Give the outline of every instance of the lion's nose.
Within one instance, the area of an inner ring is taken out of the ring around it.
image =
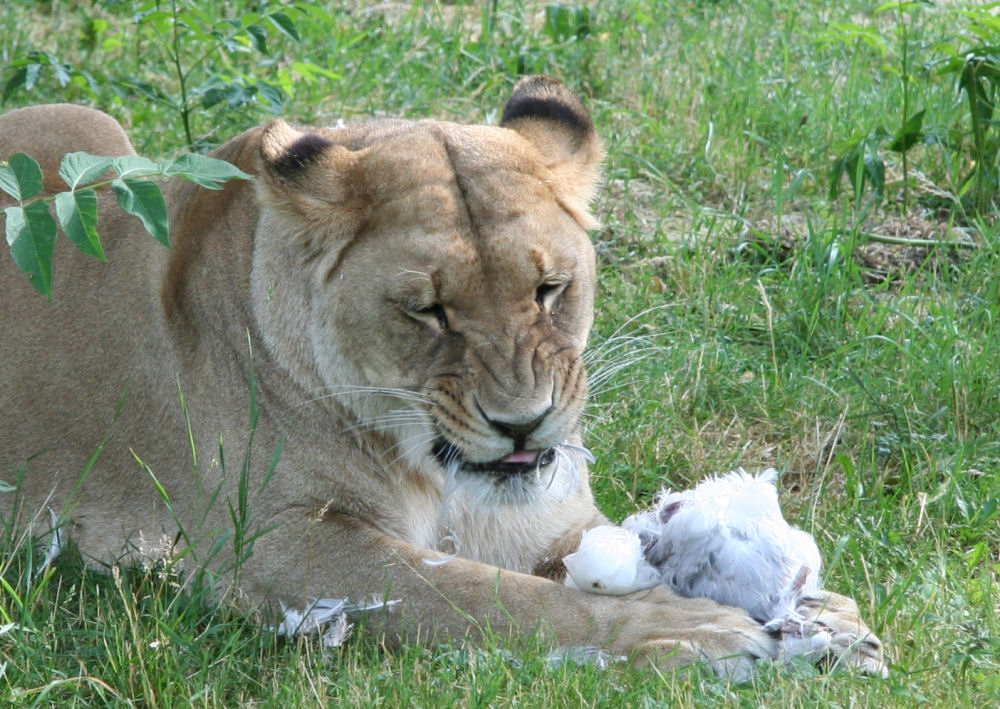
[[[514,441],[516,450],[525,448],[526,440],[540,425],[553,408],[549,407],[539,416],[529,421],[518,423],[487,418],[488,423],[497,431],[503,435],[509,437]]]

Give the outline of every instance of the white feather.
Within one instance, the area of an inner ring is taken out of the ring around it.
[[[306,609],[302,611],[281,604],[283,613],[282,619],[277,626],[273,626],[268,629],[280,636],[292,637],[320,632],[323,646],[329,648],[338,647],[346,641],[350,634],[352,626],[347,619],[347,615],[363,613],[375,609],[387,609],[399,603],[399,600],[384,601],[379,598],[372,598],[370,602],[354,603],[347,599],[320,598],[310,599]]]

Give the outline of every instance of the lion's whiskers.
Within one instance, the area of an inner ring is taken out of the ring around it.
[[[549,492],[559,473],[563,471],[563,465],[567,466],[566,471],[570,478],[560,499],[573,492],[579,488],[581,480],[580,467],[575,456],[579,456],[589,463],[594,463],[596,459],[589,449],[583,446],[566,443],[562,443],[554,448],[555,457],[549,479],[544,489]]]
[[[613,333],[606,338],[594,349],[599,351],[606,347],[607,345],[621,341],[628,341],[644,337],[649,335],[639,336],[632,334],[644,326],[641,325],[628,332],[625,330],[634,324],[643,320],[648,320],[647,316],[657,311],[664,310],[675,307],[675,303],[667,303],[649,307],[635,314],[620,324]]]
[[[410,389],[394,387],[382,387],[359,385],[344,385],[336,391],[329,391],[299,404],[305,405],[326,399],[352,395],[383,396],[409,402],[427,405],[431,403],[430,398],[420,392]]]
[[[602,353],[602,357],[594,361],[593,370],[589,377],[590,392],[591,396],[597,396],[631,384],[632,380],[622,381],[618,379],[620,373],[639,363],[653,356],[664,352],[664,347],[653,345],[647,345],[630,351],[618,347],[614,353]],[[611,382],[615,382],[611,387],[607,386]]]
[[[596,403],[595,399],[632,386],[637,379],[628,377],[622,378],[622,373],[650,358],[664,353],[667,346],[655,344],[655,340],[663,337],[666,333],[646,332],[637,335],[642,326],[634,327],[634,323],[654,312],[674,305],[668,304],[650,308],[639,313],[624,323],[607,338],[586,352],[583,358],[589,369],[589,401],[581,418],[581,422],[602,424],[606,416],[603,410],[608,409],[613,403]],[[587,428],[601,430],[598,426]]]
[[[398,455],[386,463],[386,467],[390,468],[401,460],[408,458],[413,452],[425,447],[432,443],[438,434],[432,431],[414,437],[399,441],[386,449],[385,452],[390,453],[399,449]],[[403,449],[404,444],[408,447]]]
[[[656,311],[674,307],[672,303],[648,308],[634,315],[624,322],[609,336],[583,353],[582,359],[590,371],[590,380],[592,387],[599,386],[625,368],[641,361],[658,352],[662,352],[664,348],[653,343],[655,339],[666,333],[646,332],[635,334],[646,327],[642,325],[627,329]],[[641,345],[637,350],[635,345]],[[621,357],[627,353],[628,357]]]
[[[418,410],[403,408],[390,411],[366,421],[360,421],[344,429],[347,432],[382,432],[396,428],[401,429],[409,427],[424,427],[432,424],[432,419],[428,413]]]

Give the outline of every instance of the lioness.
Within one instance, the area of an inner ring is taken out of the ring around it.
[[[87,559],[114,560],[180,528],[192,558],[204,559],[231,528],[241,493],[240,461],[248,447],[251,388],[259,415],[243,488],[251,496],[252,530],[264,530],[239,576],[239,591],[249,603],[302,605],[308,597],[401,598],[403,608],[373,614],[369,623],[389,641],[453,638],[482,632],[545,633],[554,644],[598,646],[668,666],[705,659],[724,673],[746,675],[755,658],[776,657],[779,644],[743,611],[705,600],[679,598],[663,588],[624,597],[594,596],[564,587],[561,558],[575,549],[584,529],[606,522],[595,506],[578,442],[588,382],[581,357],[592,322],[596,258],[587,234],[602,148],[583,103],[553,79],[532,76],[518,83],[497,127],[430,121],[383,120],[335,129],[294,127],[281,120],[242,133],[214,153],[257,177],[214,193],[180,180],[165,185],[174,248],[164,249],[104,194],[100,226],[109,260],[103,264],[63,244],[57,251],[53,305],[37,295],[9,258],[0,258],[0,408],[0,471],[24,470],[20,495],[30,509],[60,509],[71,536]],[[118,122],[92,109],[57,104],[17,110],[0,117],[0,158],[26,151],[53,174],[67,151],[130,155],[134,150]],[[839,652],[870,671],[881,671],[881,650],[849,599],[833,595],[809,612],[835,628]],[[95,466],[80,486],[81,473],[100,446]]]

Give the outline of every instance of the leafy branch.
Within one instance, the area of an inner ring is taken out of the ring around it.
[[[1000,149],[1000,140],[997,135],[997,122],[994,116],[997,101],[1000,96],[1000,45],[979,45],[966,47],[962,53],[955,51],[942,64],[940,72],[956,75],[958,88],[966,95],[972,142],[970,153],[971,172],[963,181],[963,192],[972,187],[972,207],[979,214],[986,214],[1000,190],[1000,176],[996,164]],[[991,28],[996,35],[1000,35],[1000,22],[995,22]]]
[[[895,14],[896,42],[899,59],[898,66],[885,62],[884,69],[899,79],[902,95],[902,103],[898,128],[892,133],[880,126],[852,139],[839,143],[839,153],[835,158],[830,174],[829,200],[833,201],[839,197],[841,179],[846,177],[853,189],[856,202],[860,204],[865,187],[871,191],[871,201],[864,207],[868,209],[878,206],[885,197],[885,166],[881,148],[886,147],[900,156],[902,168],[902,209],[910,208],[909,150],[928,139],[923,127],[926,110],[912,111],[911,86],[914,80],[910,55],[914,20],[912,15],[925,4],[924,0],[917,1],[889,0],[873,10],[873,17],[890,12]],[[824,44],[842,43],[868,47],[884,58],[892,48],[890,41],[873,28],[847,23],[831,23],[832,27],[821,36]]]
[[[13,154],[7,162],[0,162],[0,189],[19,203],[4,209],[5,236],[13,258],[18,267],[27,274],[36,289],[51,300],[53,256],[59,229],[83,253],[101,260],[107,260],[97,230],[98,220],[98,189],[109,185],[123,210],[139,218],[147,232],[166,246],[170,246],[167,208],[161,191],[154,178],[181,177],[209,189],[221,189],[222,184],[233,179],[250,179],[251,176],[225,161],[198,154],[188,154],[177,159],[158,162],[139,156],[107,157],[76,152],[65,155],[58,173],[69,189],[52,195],[43,195],[44,177],[38,162],[24,153]]]
[[[205,147],[207,137],[198,135],[196,118],[209,119],[216,129],[219,117],[227,113],[243,121],[248,110],[267,110],[280,115],[298,83],[339,80],[342,76],[323,65],[302,60],[284,61],[279,49],[284,42],[301,43],[300,25],[331,26],[334,20],[313,2],[255,2],[256,10],[225,19],[196,0],[146,0],[129,5],[131,16],[120,32],[107,22],[90,24],[91,42],[134,43],[134,71],[130,74],[127,62],[111,62],[90,70],[82,64],[62,60],[56,53],[32,49],[12,58],[4,72],[1,104],[20,91],[29,91],[54,80],[60,87],[87,94],[100,106],[114,100],[128,103],[138,96],[171,110],[189,148]],[[154,80],[141,78],[148,64],[164,66],[167,74]]]

